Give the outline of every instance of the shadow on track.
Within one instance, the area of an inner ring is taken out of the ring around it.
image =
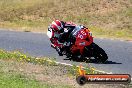
[[[94,59],[90,59],[89,61],[82,61],[74,60],[72,61],[79,62],[91,63],[100,64],[122,64],[122,63],[110,61],[106,61],[105,63],[96,63],[98,62]],[[62,59],[65,60],[70,60],[72,59],[66,58]]]
[[[103,64],[123,64],[121,63],[111,61],[107,61]]]

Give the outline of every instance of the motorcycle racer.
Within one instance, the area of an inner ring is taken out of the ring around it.
[[[76,39],[75,38],[74,36],[76,35],[78,30],[82,28],[87,28],[81,25],[74,24],[73,22],[67,22],[56,20],[52,22],[48,27],[48,29],[47,34],[50,39],[51,43],[51,46],[56,49],[56,50],[60,56],[63,56],[62,52],[64,48],[64,46],[63,46],[65,42],[67,43],[66,46],[70,46],[70,43],[74,43]],[[76,47],[75,50],[73,51],[76,51]]]
[[[50,39],[51,43],[51,46],[56,49],[56,50],[60,56],[66,55],[70,60],[85,61],[89,61],[90,59],[88,58],[94,57],[94,58],[97,62],[98,63],[105,63],[107,61],[108,57],[104,50],[96,44],[94,43],[92,34],[89,29],[82,25],[78,25],[71,22],[67,22],[56,20],[52,22],[48,28],[47,34]]]
[[[56,49],[59,55],[62,56],[63,55],[62,52],[63,46],[62,45],[66,39],[67,38],[66,35],[67,37],[69,33],[75,28],[76,24],[70,22],[66,22],[58,20],[56,20],[52,22],[48,27],[48,29],[47,34],[50,39],[51,43],[51,46]]]

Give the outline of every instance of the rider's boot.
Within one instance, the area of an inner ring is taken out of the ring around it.
[[[63,56],[62,51],[62,49],[58,47],[56,47],[56,51],[58,52],[59,56]]]

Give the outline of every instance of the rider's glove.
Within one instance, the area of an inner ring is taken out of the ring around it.
[[[70,46],[70,42],[64,42],[64,44],[62,45],[66,46]]]

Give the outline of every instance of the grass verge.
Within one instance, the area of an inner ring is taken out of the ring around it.
[[[77,75],[78,75],[78,67],[74,65],[75,66],[67,66],[60,64],[55,63],[55,60],[51,58],[50,59],[45,57],[41,58],[34,57],[28,56],[18,51],[14,51],[10,52],[4,50],[0,50],[0,88],[80,88],[80,87],[76,82],[75,80]],[[87,84],[89,85],[84,85],[83,88],[88,88],[86,87],[93,88],[97,88],[97,86],[101,88],[114,88],[112,87],[121,88],[125,88],[125,86],[123,85],[112,85],[114,84],[109,85],[91,84]],[[85,68],[86,73],[89,74],[102,74],[99,72],[95,71],[95,69],[90,67]]]
[[[52,78],[50,80],[53,78],[51,77],[55,78],[52,75],[53,71],[57,70],[58,67],[60,67],[54,64],[56,63],[48,61],[47,62],[48,58],[42,58],[45,60],[41,60],[34,57],[28,57],[25,55],[17,51],[12,52],[8,52],[3,50],[0,50],[0,88],[73,88],[71,87],[73,86],[64,84],[62,85],[58,83],[50,83],[46,82],[50,79],[47,78],[48,76]],[[61,69],[62,68],[58,69],[61,70]],[[59,71],[58,74],[60,74]],[[42,81],[46,80],[45,81],[45,82]]]
[[[23,75],[15,73],[0,73],[0,87],[3,88],[72,88],[72,87],[65,85],[55,85],[43,83],[43,84],[38,81],[34,79],[29,79],[27,78]]]
[[[13,51],[11,52],[3,50],[0,50],[0,87],[3,88],[30,88],[28,87],[33,88],[70,88],[77,87],[77,85],[75,79],[78,74],[78,67],[74,66],[67,66],[60,64],[55,63],[55,61],[54,59],[45,57],[41,58],[34,57],[28,56],[18,51]],[[91,69],[87,68],[87,73],[89,73],[93,74],[97,73],[92,70],[93,68]],[[76,87],[75,85],[76,83]]]

